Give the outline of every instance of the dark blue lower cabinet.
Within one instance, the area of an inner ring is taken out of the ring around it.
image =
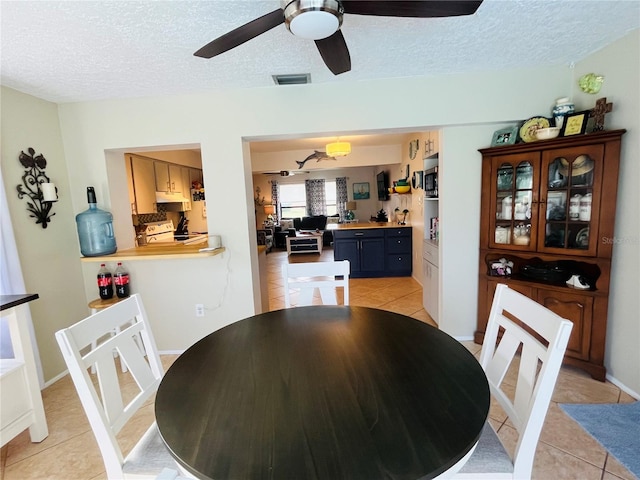
[[[395,228],[347,229],[334,231],[334,260],[349,260],[351,264],[351,277],[358,278],[393,276],[410,276],[412,267],[411,227]]]
[[[338,240],[334,233],[334,260],[349,260],[351,275],[355,272],[359,272],[361,268],[360,265],[360,249],[359,240],[351,239],[344,239]]]

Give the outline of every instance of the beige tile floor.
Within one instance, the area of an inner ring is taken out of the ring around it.
[[[26,431],[2,448],[0,459],[0,480],[55,479],[102,479],[106,477],[98,448],[71,381],[68,376],[43,390],[43,396],[50,434],[41,444],[32,444]],[[635,478],[575,423],[558,407],[558,403],[627,403],[635,400],[610,383],[595,381],[582,371],[569,367],[563,367],[559,377],[537,450],[533,471],[533,479],[578,480],[610,480]],[[434,324],[422,306],[422,287],[412,278],[381,278],[377,279],[350,279],[350,304],[392,310],[428,323]],[[281,262],[319,261],[333,259],[330,249],[321,254],[297,254],[287,257],[286,252],[274,251],[267,256],[270,309],[278,309],[284,306],[284,295],[280,271]],[[126,451],[153,419],[153,405],[150,401],[140,412],[131,428],[127,427],[119,436]],[[514,431],[498,408],[491,407],[490,420],[507,446],[513,449]],[[463,343],[477,357],[481,347],[471,342]],[[175,359],[176,355],[163,355],[162,359],[166,369]],[[123,382],[129,382],[128,374],[123,374]]]

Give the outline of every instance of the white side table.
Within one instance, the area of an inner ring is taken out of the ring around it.
[[[9,326],[14,355],[14,359],[0,359],[0,403],[2,407],[0,411],[0,446],[3,446],[23,431],[28,428],[32,442],[40,442],[48,436],[48,429],[40,390],[30,332],[27,321],[28,302],[38,298],[38,294],[27,294],[23,295],[1,295],[1,317],[7,319]]]

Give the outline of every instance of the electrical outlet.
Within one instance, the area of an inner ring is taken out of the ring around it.
[[[196,304],[195,306],[196,316],[199,317],[204,317],[204,305],[202,304]]]

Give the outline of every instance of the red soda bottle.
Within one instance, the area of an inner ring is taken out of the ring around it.
[[[101,299],[109,299],[113,297],[112,274],[106,268],[103,262],[97,275],[97,281],[99,289],[99,294]]]
[[[121,262],[118,262],[117,267],[114,273],[114,281],[116,290],[116,294],[118,298],[127,298],[130,294],[129,279],[129,275],[123,267]]]

